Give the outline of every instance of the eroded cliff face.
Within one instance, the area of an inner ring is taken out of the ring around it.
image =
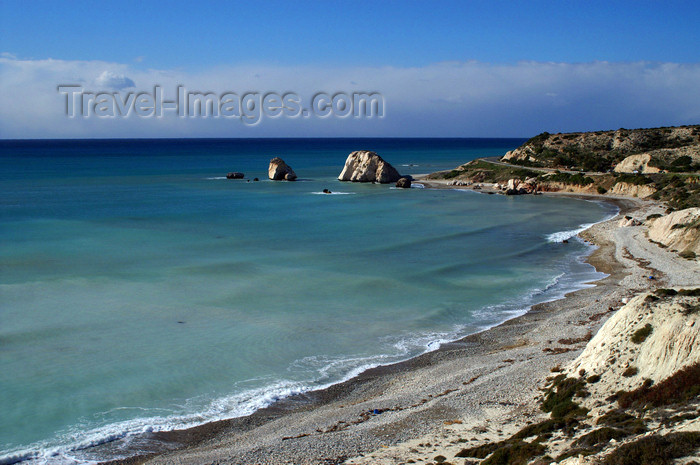
[[[398,171],[391,165],[373,151],[354,151],[348,156],[343,169],[338,178],[341,181],[366,182],[389,183],[397,182],[401,177]]]
[[[649,224],[648,236],[651,240],[662,244],[671,249],[680,252],[692,252],[700,256],[700,208],[695,207],[676,211],[661,217],[649,220]]]
[[[652,187],[648,185],[637,185],[625,182],[617,182],[609,192],[614,195],[619,195],[642,198],[648,197],[653,194],[657,190]]]
[[[587,345],[583,352],[572,364],[568,370],[569,374],[577,376],[581,370],[585,370],[586,376],[600,375],[600,381],[589,385],[588,390],[593,392],[594,397],[607,397],[618,391],[636,389],[647,379],[659,382],[685,367],[700,362],[700,311],[694,310],[700,302],[700,298],[687,296],[658,297],[649,293],[643,293],[633,298],[610,318]],[[589,401],[583,400],[584,405]]]
[[[658,173],[660,169],[653,166],[649,166],[649,162],[651,161],[651,154],[647,153],[643,153],[645,154],[631,155],[625,158],[615,166],[614,170],[615,172],[630,173],[636,172],[645,174],[652,173]]]

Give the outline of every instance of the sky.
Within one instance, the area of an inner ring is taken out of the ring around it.
[[[144,1],[56,2],[1,0],[0,5],[0,138],[111,137],[320,137],[352,136],[419,137],[528,137],[543,131],[560,132],[700,123],[700,2],[592,1],[372,1],[148,2]],[[59,85],[78,85],[81,91],[116,95],[127,103],[129,94],[152,93],[157,85],[168,100],[176,95],[178,87],[216,94],[257,95],[295,93],[303,108],[312,108],[312,97],[320,92],[329,94],[376,93],[382,97],[382,117],[299,116],[244,118],[180,117],[173,112],[157,117],[146,115],[66,116],[66,95],[56,90]]]

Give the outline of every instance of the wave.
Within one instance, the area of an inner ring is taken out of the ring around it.
[[[228,179],[224,176],[218,176],[216,177],[210,177],[204,178],[207,180],[223,180]]]
[[[328,193],[320,191],[318,192],[311,192],[311,194],[318,195],[353,195],[356,193],[352,192],[335,192],[335,191]]]
[[[553,243],[559,243],[565,240],[567,240],[576,236],[582,232],[595,225],[609,220],[617,216],[619,212],[619,208],[615,207],[614,213],[610,213],[605,217],[601,220],[593,223],[587,223],[581,224],[578,228],[569,230],[561,231],[553,233],[546,235],[546,241]],[[600,203],[602,202],[596,201],[592,201],[595,203]]]
[[[416,183],[412,183],[411,188],[422,189],[425,187],[423,184]],[[396,188],[396,190],[400,189],[403,190],[403,188],[400,188],[395,186],[391,186],[390,189],[395,190]]]

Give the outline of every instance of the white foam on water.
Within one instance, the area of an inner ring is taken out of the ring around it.
[[[608,215],[604,218],[598,222],[581,224],[578,228],[570,230],[561,231],[553,233],[547,235],[546,238],[548,242],[557,243],[567,240],[576,236],[582,232],[595,225],[609,220],[610,219],[615,217],[620,212],[617,208],[615,212]],[[591,201],[595,203],[599,203],[601,202],[595,201]]]
[[[321,192],[323,191],[320,191],[316,192],[311,192],[311,194],[318,195],[353,195],[356,193],[352,192],[337,192],[333,191],[329,193]]]

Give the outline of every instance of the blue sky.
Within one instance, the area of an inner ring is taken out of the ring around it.
[[[244,137],[306,135],[343,135],[528,136],[540,130],[570,130],[698,123],[700,115],[689,107],[696,104],[699,90],[691,90],[700,61],[700,2],[565,1],[493,2],[448,1],[201,2],[32,2],[3,0],[0,4],[0,64],[1,102],[12,109],[0,113],[0,137],[109,136],[121,137],[166,136],[176,133]],[[263,122],[258,128],[233,128],[217,121],[167,123],[67,120],[59,115],[35,115],[36,106],[49,106],[42,111],[60,110],[60,99],[54,88],[70,79],[93,85],[104,72],[131,79],[139,90],[151,87],[165,76],[177,75],[182,84],[214,91],[235,90],[238,83],[262,91],[288,89],[344,90],[342,76],[386,94],[386,122],[309,121],[303,123]],[[437,75],[446,64],[462,70],[448,79]],[[497,117],[509,111],[508,99],[521,122]],[[264,84],[274,88],[263,88],[251,76],[275,76]],[[524,72],[531,86],[519,86],[517,77]],[[552,112],[549,106],[556,97],[567,96]],[[526,104],[538,114],[525,115]],[[601,100],[592,105],[590,99],[598,94]],[[444,101],[462,104],[447,107]],[[455,92],[447,96],[446,86]]]

